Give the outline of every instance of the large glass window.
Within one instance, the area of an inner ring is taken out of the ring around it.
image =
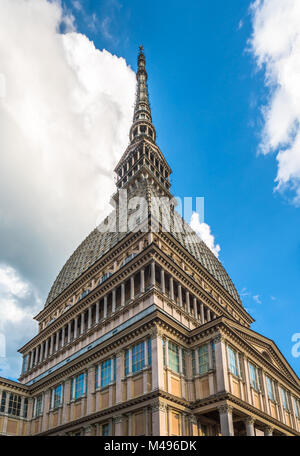
[[[117,365],[117,358],[115,357],[113,358],[114,366],[114,379],[113,377],[114,382],[116,381],[116,377]]]
[[[282,402],[282,406],[283,404],[284,409],[289,410],[287,397],[287,393],[285,389],[281,388],[280,389],[281,396]]]
[[[109,434],[109,425],[110,424],[106,423],[102,425],[102,436],[108,436]]]
[[[17,394],[10,393],[9,398],[8,410],[8,414],[18,416],[20,416],[21,404],[21,396],[15,395]]]
[[[144,368],[145,366],[145,345],[144,341],[132,347],[132,371],[133,373],[138,371]]]
[[[129,350],[128,348],[125,352],[125,375],[126,377],[129,373]]]
[[[196,374],[196,359],[195,350],[193,350],[192,353],[192,370],[194,377]]]
[[[169,366],[172,371],[179,373],[179,348],[177,345],[170,341],[168,341],[168,350]]]
[[[209,368],[209,361],[208,346],[207,344],[202,346],[199,349],[199,370],[200,374],[208,372]]]
[[[2,391],[1,403],[0,408],[0,412],[4,413],[5,412],[5,408],[7,395],[6,391]]]
[[[108,359],[101,364],[101,388],[102,388],[110,384],[111,380],[111,359]]]
[[[28,408],[28,398],[25,398],[24,401],[23,414],[23,418],[27,418]]]
[[[295,412],[297,418],[299,419],[300,417],[299,403],[295,397],[293,397],[293,400]]]
[[[257,371],[256,367],[253,365],[249,363],[250,381],[251,386],[257,391],[259,390],[258,378]]]
[[[166,342],[164,338],[162,340],[163,357],[163,365],[166,366]]]
[[[36,398],[35,415],[36,416],[38,416],[42,414],[42,410],[43,396],[41,395],[37,397]]]
[[[152,364],[152,344],[151,339],[150,337],[147,341],[148,355],[148,365],[151,366]]]
[[[266,382],[268,395],[269,399],[272,399],[270,400],[274,401],[274,395],[273,384],[272,380],[268,377],[266,375]]]
[[[54,408],[56,408],[60,406],[62,402],[62,385],[58,385],[54,390],[53,395],[54,393],[54,399],[53,404]]]
[[[75,378],[75,398],[77,399],[83,396],[84,394],[84,375],[83,373],[79,375]]]
[[[236,376],[238,376],[238,372],[237,361],[236,352],[230,347],[228,347],[227,350],[228,354],[228,358],[229,368],[230,372]]]

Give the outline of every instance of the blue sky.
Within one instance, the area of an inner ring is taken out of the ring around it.
[[[143,43],[146,55],[153,120],[158,134],[158,143],[173,169],[172,185],[173,193],[179,196],[205,196],[205,221],[210,225],[216,241],[221,245],[220,258],[242,296],[244,305],[256,320],[252,328],[275,341],[296,372],[300,372],[300,359],[291,356],[292,335],[300,331],[299,289],[300,257],[300,242],[299,235],[300,209],[291,204],[287,194],[274,193],[274,182],[277,173],[275,157],[258,155],[262,122],[261,108],[267,101],[269,92],[264,83],[264,72],[258,70],[247,43],[252,33],[251,16],[249,10],[250,2],[246,0],[230,1],[190,2],[183,8],[180,1],[163,1],[142,2],[134,1],[121,3],[113,1],[102,2],[86,1],[84,7],[86,15],[96,14],[95,30],[91,28],[81,13],[75,13],[78,30],[90,37],[98,48],[104,48],[124,58],[135,69],[138,44]]]
[[[34,2],[2,0],[0,7],[0,70],[7,78],[8,94],[0,108],[0,149],[8,154],[2,161],[0,173],[0,329],[7,335],[8,363],[0,368],[2,375],[16,377],[21,363],[13,353],[36,331],[31,316],[38,313],[57,274],[68,257],[95,225],[94,206],[100,180],[101,206],[107,202],[113,188],[111,170],[126,146],[133,103],[134,75],[126,63],[135,71],[138,46],[143,43],[146,56],[153,121],[157,132],[157,142],[173,170],[172,191],[175,196],[205,196],[205,220],[221,249],[219,257],[236,286],[246,308],[255,319],[252,329],[274,340],[295,371],[300,374],[300,359],[292,356],[292,335],[300,332],[299,288],[300,258],[300,195],[300,148],[295,147],[300,121],[300,79],[282,79],[282,56],[292,56],[289,48],[292,41],[300,65],[300,33],[298,16],[276,0],[261,0],[250,13],[251,0],[211,1],[191,1],[184,5],[180,1],[64,0],[62,4],[67,20],[57,28],[60,12],[44,0],[40,0],[41,9],[35,9]],[[57,29],[64,34],[76,29],[77,34],[63,40],[67,61],[56,37]],[[16,309],[15,315],[10,315],[1,329],[1,308]],[[274,25],[272,16],[281,8],[282,23]],[[100,50],[106,49],[110,54],[94,55],[90,41]],[[81,129],[80,119],[94,123],[90,129]],[[289,154],[278,163],[278,151],[286,149]],[[70,95],[74,87],[80,103],[76,104]],[[10,42],[10,59],[1,44]],[[281,102],[276,104],[273,98],[279,92]],[[291,107],[291,99],[297,101],[298,110]],[[291,76],[298,73],[285,64]],[[112,60],[111,53],[126,60]],[[96,86],[98,74],[103,93]],[[18,26],[10,28],[11,17]],[[280,191],[276,191],[276,177],[280,184]],[[25,3],[31,14],[24,14]],[[26,159],[20,161],[20,150]]]

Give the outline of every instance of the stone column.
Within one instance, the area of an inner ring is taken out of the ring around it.
[[[255,436],[254,423],[255,422],[253,418],[254,417],[248,416],[245,421],[246,431],[247,436]]]
[[[132,413],[129,413],[128,416],[128,436],[133,436],[133,432]]]
[[[140,271],[140,292],[143,293],[145,292],[145,270],[143,267]]]
[[[44,359],[47,359],[48,357],[49,343],[49,339],[46,339],[45,344],[45,348]]]
[[[42,342],[40,346],[40,351],[39,362],[42,362],[43,358],[44,348],[44,343]]]
[[[78,336],[78,317],[75,317],[74,320],[74,338],[75,340]]]
[[[193,415],[189,415],[190,432],[190,436],[198,436],[198,425],[196,417]]]
[[[62,329],[62,341],[61,346],[64,347],[65,343],[65,325]]]
[[[71,389],[71,380],[70,378],[66,380],[64,386],[63,404],[62,415],[62,424],[65,424],[68,420],[68,405],[71,398],[70,399]]]
[[[107,303],[108,299],[106,294],[104,297],[104,313],[103,315],[104,319],[107,318]]]
[[[174,299],[174,283],[173,278],[171,275],[170,278],[169,286],[170,292],[170,297],[173,301]]]
[[[190,296],[189,291],[186,291],[186,310],[189,314],[191,313],[190,302]]]
[[[121,306],[123,307],[125,304],[125,284],[123,281],[121,284]]]
[[[95,366],[91,366],[88,370],[88,379],[87,398],[87,414],[94,412],[94,408],[95,388],[95,372],[96,374]]]
[[[155,436],[166,436],[167,434],[166,421],[166,405],[158,400],[156,400],[156,401],[152,407],[152,435]]]
[[[164,375],[163,354],[162,339],[162,335],[159,331],[155,331],[152,336],[152,389],[155,390],[160,389],[164,389]]]
[[[232,414],[233,408],[227,405],[224,405],[219,407],[220,423],[222,436],[234,436],[234,432]]]
[[[59,346],[59,331],[56,332],[56,337],[55,350],[57,353]]]
[[[193,299],[194,314],[194,318],[197,319],[198,319],[197,303],[197,300],[195,296]]]
[[[178,295],[179,301],[179,305],[181,308],[183,304],[182,301],[182,289],[181,284],[178,284]]]
[[[144,409],[144,415],[145,431],[145,436],[149,436],[149,414],[148,409],[146,406]]]
[[[38,358],[39,346],[37,346],[35,350],[35,357],[34,364],[35,366],[38,362]]]
[[[69,321],[68,324],[68,330],[67,343],[69,344],[71,341],[71,321]]]
[[[88,329],[90,329],[92,325],[92,307],[91,305],[88,309]]]
[[[31,350],[30,355],[30,370],[33,366],[34,360],[34,350]]]
[[[270,426],[266,426],[264,430],[264,436],[273,436],[273,431],[274,429]]]
[[[134,276],[131,276],[130,279],[130,299],[133,300],[134,298],[135,293],[134,292]]]
[[[207,309],[207,321],[210,322],[211,320],[211,313],[210,309]]]
[[[204,312],[204,306],[202,302],[200,304],[200,310],[201,320],[201,324],[204,324],[205,323]]]
[[[121,402],[122,402],[123,398],[122,397],[122,380],[124,377],[124,350],[122,350],[116,353],[117,362],[116,360],[117,367],[117,371],[116,382],[116,402],[117,404]]]
[[[163,269],[161,267],[161,289],[162,293],[165,293],[165,273]]]
[[[115,432],[114,431],[115,436],[122,436],[123,434],[123,417],[124,416],[120,415],[114,418]]]
[[[51,335],[50,350],[50,356],[53,354],[54,350],[54,334]]]
[[[113,314],[116,310],[116,289],[115,287],[112,291],[112,312]]]
[[[97,325],[99,321],[99,306],[100,304],[99,299],[96,303],[96,312],[95,321]]]
[[[155,284],[155,263],[153,260],[151,263],[151,285],[154,286]]]
[[[51,391],[49,388],[45,393],[43,399],[43,406],[42,425],[42,432],[46,431],[48,427],[48,412],[50,408],[50,395]]]
[[[217,392],[229,391],[228,373],[226,353],[225,341],[221,335],[214,340],[215,348],[215,354],[216,374]]]
[[[81,315],[81,323],[80,334],[83,334],[84,330],[84,312],[82,312]]]

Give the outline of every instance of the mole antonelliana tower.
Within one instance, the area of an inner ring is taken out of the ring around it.
[[[170,187],[171,169],[156,142],[156,131],[153,125],[149,101],[144,51],[141,46],[138,57],[136,101],[128,146],[115,169],[117,177],[113,212],[79,246],[64,265],[51,289],[44,307],[35,318],[39,325],[39,333],[19,350],[24,357],[19,383],[0,377],[0,435],[103,435],[120,436],[143,435],[196,436],[221,435],[300,435],[299,379],[273,341],[249,329],[254,320],[244,308],[236,289],[221,263],[178,213]]]

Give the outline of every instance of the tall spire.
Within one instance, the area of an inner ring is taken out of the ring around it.
[[[136,72],[137,84],[136,99],[132,126],[130,130],[130,142],[136,141],[142,137],[146,137],[154,142],[155,142],[156,138],[156,132],[152,123],[151,108],[150,110],[147,81],[146,62],[144,52],[142,44],[139,48],[138,61],[137,74]]]
[[[169,195],[170,185],[169,177],[172,171],[164,156],[160,150],[156,143],[156,132],[153,126],[148,94],[146,64],[142,45],[139,48],[137,72],[136,73],[137,82],[136,99],[133,120],[129,135],[130,139],[130,143],[123,154],[115,168],[116,178],[117,176],[116,184],[117,188],[132,188],[142,182],[147,183],[153,187],[159,189],[160,193]]]

